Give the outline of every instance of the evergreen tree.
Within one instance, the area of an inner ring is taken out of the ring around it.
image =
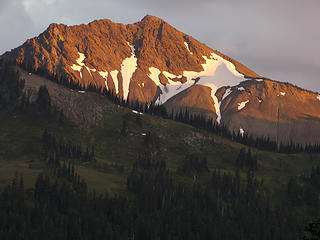
[[[37,102],[41,110],[42,110],[47,113],[50,113],[51,109],[51,99],[48,90],[46,86],[40,86],[39,90],[38,91],[37,98],[36,102]]]

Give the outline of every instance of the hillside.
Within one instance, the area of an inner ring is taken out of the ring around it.
[[[231,141],[223,137],[177,122],[146,114],[141,115],[132,110],[116,105],[105,98],[95,93],[69,89],[35,74],[31,75],[19,68],[20,75],[25,81],[24,91],[30,95],[31,101],[36,101],[39,86],[46,85],[50,96],[52,105],[62,110],[67,119],[63,124],[45,119],[39,114],[34,115],[28,111],[11,116],[3,112],[3,123],[1,128],[3,133],[2,144],[2,149],[7,149],[1,158],[6,161],[6,156],[14,155],[9,159],[14,159],[21,156],[30,160],[34,157],[41,155],[40,143],[42,134],[45,128],[68,140],[85,145],[95,145],[97,164],[101,167],[105,165],[109,168],[115,164],[123,165],[128,170],[139,153],[143,153],[146,149],[144,141],[146,133],[150,132],[156,135],[159,140],[160,148],[159,155],[166,160],[169,167],[176,170],[184,157],[192,154],[196,154],[207,157],[209,169],[220,168],[229,171],[234,170],[234,161],[243,145]],[[284,182],[287,177],[300,173],[314,165],[320,160],[318,155],[291,154],[291,155],[260,151],[251,149],[257,155],[261,169],[256,173],[275,186]],[[125,121],[127,128],[126,136],[120,136]],[[18,141],[22,144],[8,144]],[[306,157],[312,161],[305,161]],[[26,156],[24,151],[29,152]]]
[[[65,239],[95,236],[126,239],[133,234],[141,239],[156,238],[160,233],[187,239],[197,235],[201,238],[239,239],[244,238],[287,239],[301,236],[303,226],[317,216],[317,191],[319,171],[320,155],[307,153],[295,154],[283,154],[250,148],[215,134],[188,125],[137,111],[112,103],[105,97],[97,93],[67,88],[44,78],[15,67],[10,70],[0,67],[0,90],[8,89],[9,97],[1,95],[0,158],[1,163],[0,174],[1,201],[0,214],[0,237],[15,236],[21,231],[27,239],[36,237],[48,239],[48,231],[54,237]],[[25,80],[25,84],[15,84],[19,76],[16,72]],[[10,108],[15,102],[20,103],[14,108]],[[73,219],[82,219],[83,225]],[[190,228],[180,227],[189,224]],[[54,225],[55,219],[61,219]]]

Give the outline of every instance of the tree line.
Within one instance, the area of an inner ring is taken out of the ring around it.
[[[33,66],[27,63],[24,63],[19,66],[28,71],[38,74],[67,87],[73,89],[83,90],[95,92],[104,96],[117,105],[125,106],[140,112],[151,114],[181,122],[206,130],[240,143],[250,147],[254,147],[263,150],[284,153],[320,153],[320,144],[297,144],[292,142],[288,143],[279,143],[273,140],[271,140],[269,136],[262,136],[254,137],[246,132],[247,133],[242,134],[239,132],[230,131],[228,127],[223,123],[219,124],[211,118],[207,118],[201,114],[191,114],[187,108],[185,110],[181,109],[177,112],[173,112],[168,114],[164,106],[155,104],[155,102],[145,103],[140,102],[137,100],[132,100],[120,98],[114,91],[91,84],[91,83],[87,86],[81,84],[73,81],[68,77],[62,75],[60,76],[54,73],[52,74],[48,72],[45,68],[39,68],[35,71]]]
[[[258,169],[258,165],[257,156],[252,155],[251,150],[249,149],[248,148],[247,152],[245,148],[242,148],[239,153],[236,159],[236,168],[241,169],[247,169],[253,171],[259,170]]]
[[[253,147],[262,150],[291,154],[292,153],[320,153],[320,144],[306,144],[304,145],[296,143],[291,142],[287,144],[282,143],[278,143],[275,141],[270,139],[270,137],[260,136],[262,137],[254,137],[246,132],[247,133],[241,134],[240,132],[230,131],[227,125],[223,123],[218,124],[216,121],[211,118],[206,117],[200,114],[191,114],[187,108],[184,110],[180,109],[180,111],[176,113],[172,112],[169,116],[170,119],[188,124],[198,128],[203,129],[207,131],[212,132],[220,136],[222,136],[250,147]]]
[[[81,144],[76,144],[71,141],[65,141],[62,137],[58,138],[56,137],[46,129],[45,129],[42,136],[42,141],[45,154],[45,157],[48,161],[59,165],[59,161],[60,157],[71,159],[76,159],[82,162],[95,162],[95,155],[94,146],[87,145],[84,152]]]
[[[317,225],[306,225],[306,234],[303,233],[304,225],[318,217],[319,211],[316,207],[319,203],[319,197],[317,202],[309,202],[302,200],[306,206],[298,204],[293,197],[294,192],[288,190],[278,206],[271,203],[269,194],[262,181],[255,178],[253,171],[248,170],[246,176],[242,177],[236,173],[220,171],[218,168],[210,172],[211,176],[206,182],[195,181],[191,184],[178,181],[167,168],[164,161],[150,158],[145,156],[137,159],[127,177],[127,187],[125,191],[114,195],[107,194],[99,195],[89,190],[84,180],[76,174],[72,165],[66,163],[56,168],[59,174],[49,175],[43,174],[39,175],[33,188],[25,189],[23,176],[16,176],[13,180],[0,194],[0,239],[7,239],[181,239],[297,239],[308,236],[313,232]],[[302,192],[318,179],[319,174],[318,167],[304,177],[308,183],[299,182]]]

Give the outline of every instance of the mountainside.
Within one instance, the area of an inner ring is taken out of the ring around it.
[[[33,239],[49,239],[58,239],[159,239],[163,238],[191,239],[300,239],[305,225],[319,215],[320,163],[319,146],[316,152],[309,153],[307,149],[303,152],[291,154],[268,151],[246,146],[206,130],[144,112],[140,113],[127,107],[125,103],[117,104],[118,99],[110,99],[97,93],[71,89],[32,73],[5,64],[0,66],[0,133],[0,200],[0,239]],[[202,90],[210,96],[210,87],[197,85],[186,90],[199,94]],[[216,96],[222,96],[220,90]],[[57,111],[56,106],[64,111]]]
[[[90,85],[105,88],[115,93],[121,98],[143,102],[155,102],[163,105],[170,111],[184,110],[189,107],[191,113],[202,114],[212,117],[219,123],[224,122],[233,130],[237,132],[241,129],[257,136],[264,135],[283,142],[293,141],[301,143],[320,143],[320,110],[320,95],[300,89],[289,84],[272,81],[262,77],[240,63],[217,51],[210,48],[191,37],[177,30],[161,19],[148,15],[139,22],[126,25],[114,23],[109,20],[93,21],[87,25],[69,26],[61,24],[51,24],[45,32],[34,38],[27,41],[23,45],[4,54],[1,58],[7,61],[12,61],[28,69],[44,71],[57,78],[67,78],[71,81],[86,87]]]

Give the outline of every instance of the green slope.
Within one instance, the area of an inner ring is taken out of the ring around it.
[[[235,161],[243,145],[233,142],[227,139],[185,124],[147,114],[140,115],[135,113],[130,109],[113,104],[106,98],[92,92],[78,93],[35,74],[30,74],[15,66],[14,70],[19,72],[21,78],[25,80],[24,90],[35,101],[39,87],[43,84],[47,86],[53,107],[63,110],[69,120],[60,121],[58,117],[53,117],[43,113],[33,104],[23,110],[12,111],[7,106],[15,105],[11,100],[1,106],[0,113],[1,124],[0,129],[0,187],[6,185],[16,172],[23,173],[27,185],[31,186],[39,172],[47,170],[43,150],[42,135],[45,129],[54,134],[57,139],[62,138],[66,142],[70,141],[74,144],[80,144],[84,147],[94,145],[96,162],[92,163],[78,163],[77,170],[86,180],[91,188],[101,192],[106,190],[114,192],[124,188],[127,174],[138,156],[146,152],[152,152],[158,159],[165,160],[170,170],[182,181],[192,182],[194,176],[183,175],[177,170],[181,168],[184,159],[193,154],[202,157],[206,157],[209,170],[217,168],[229,172],[234,172],[236,166]],[[320,155],[312,154],[282,154],[251,149],[252,153],[257,156],[259,166],[256,176],[264,180],[266,184],[271,190],[276,192],[284,188],[289,178],[309,171],[313,165],[320,164]],[[1,87],[3,94],[12,92],[19,87],[12,84],[16,75],[1,69],[2,76]],[[150,132],[158,147],[150,146],[145,142],[149,140],[145,135]],[[198,174],[200,178],[206,178],[207,174]],[[17,102],[17,96],[13,99]],[[126,129],[123,133],[124,124]]]
[[[115,111],[105,112],[102,122],[97,125],[76,123],[69,120],[62,122],[51,120],[43,114],[31,108],[18,113],[10,114],[5,111],[1,111],[0,142],[0,155],[1,165],[0,186],[4,186],[13,176],[15,171],[24,174],[27,185],[31,185],[39,172],[46,170],[43,158],[43,150],[41,138],[45,127],[58,138],[62,137],[68,141],[78,144],[95,146],[96,163],[81,163],[77,168],[81,176],[87,180],[89,187],[94,188],[99,192],[119,190],[125,186],[125,177],[138,155],[146,151],[147,147],[143,134],[149,132],[156,136],[160,145],[157,151],[157,157],[166,161],[168,166],[173,172],[177,172],[183,161],[189,154],[196,154],[200,156],[206,156],[209,169],[219,168],[225,171],[235,171],[235,160],[240,150],[244,146],[229,140],[184,124],[146,114],[141,115],[141,124],[137,121],[138,115],[124,107],[117,107]],[[279,190],[286,184],[289,177],[297,175],[309,170],[320,161],[320,155],[294,154],[283,154],[268,152],[252,149],[253,154],[258,158],[259,168],[256,173],[257,177],[263,178],[270,189]],[[127,127],[126,136],[121,136],[121,130],[125,120]],[[180,179],[187,180],[193,176],[184,176]],[[114,104],[103,98],[104,104]],[[118,170],[117,166],[123,166],[124,172]],[[95,95],[95,93],[87,93],[82,96]],[[176,174],[181,177],[181,173]]]
[[[251,148],[252,155],[257,158],[258,168],[254,173],[243,169],[238,173],[236,160],[241,150],[247,147],[215,134],[181,123],[147,114],[139,114],[126,107],[122,107],[110,102],[107,98],[92,92],[78,93],[43,78],[21,72],[23,77],[28,77],[24,89],[25,93],[31,93],[32,104],[25,104],[21,86],[14,83],[19,77],[12,72],[4,72],[0,65],[0,174],[1,225],[0,234],[5,239],[13,239],[24,232],[29,240],[37,236],[43,240],[47,234],[60,233],[62,239],[79,239],[74,234],[93,237],[98,230],[102,239],[111,234],[110,239],[125,239],[135,232],[138,239],[166,239],[166,233],[176,239],[213,239],[248,239],[293,239],[302,237],[303,226],[319,215],[320,154],[283,154],[258,150]],[[66,118],[59,113],[61,109],[65,114]],[[43,84],[49,88],[42,88],[38,89]],[[146,154],[153,157],[143,158]],[[59,144],[66,149],[59,149]],[[82,151],[79,155],[79,145]]]

